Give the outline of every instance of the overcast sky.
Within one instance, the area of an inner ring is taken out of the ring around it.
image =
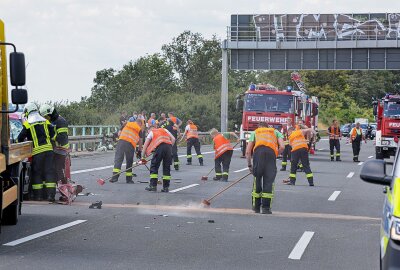
[[[221,38],[225,36],[226,27],[230,22],[230,14],[304,13],[333,13],[400,12],[400,1],[396,0],[373,1],[369,0],[265,0],[261,1],[249,0],[82,0],[0,0],[0,17],[6,24],[6,38],[17,45],[18,50],[23,51],[26,57],[27,69],[27,84],[30,100],[41,101],[80,100],[80,96],[89,96],[96,70],[110,67],[119,69],[130,60],[134,60],[143,55],[160,52],[161,46],[185,30],[202,33],[206,38],[214,34]]]

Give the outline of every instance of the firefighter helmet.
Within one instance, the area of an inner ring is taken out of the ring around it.
[[[40,106],[40,111],[39,111],[42,116],[44,117],[48,115],[53,113],[54,109],[54,107],[48,104],[43,104],[45,105]]]
[[[38,108],[36,104],[32,103],[27,103],[29,104],[25,105],[24,110],[25,115],[28,116],[31,112],[36,111],[38,111]]]

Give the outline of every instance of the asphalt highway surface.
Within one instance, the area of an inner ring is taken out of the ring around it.
[[[254,214],[251,210],[252,177],[248,177],[213,200],[209,208],[202,207],[201,201],[208,198],[233,181],[248,173],[246,160],[240,158],[240,151],[235,151],[232,161],[228,183],[212,181],[214,174],[210,174],[208,181],[201,181],[201,176],[206,174],[214,165],[214,154],[209,146],[202,146],[206,166],[200,167],[194,154],[192,166],[186,166],[185,149],[179,149],[181,165],[179,172],[172,170],[170,193],[161,193],[161,184],[156,194],[143,190],[148,185],[149,173],[145,166],[136,167],[135,184],[126,184],[124,174],[113,184],[107,182],[102,186],[97,183],[97,179],[110,177],[112,170],[114,152],[90,155],[72,159],[73,180],[87,187],[71,206],[38,202],[24,202],[18,226],[3,226],[0,238],[0,269],[207,269],[379,269],[379,240],[380,218],[383,200],[382,187],[365,183],[358,178],[362,163],[353,163],[351,146],[342,141],[342,162],[330,162],[328,141],[324,139],[317,144],[318,151],[310,157],[315,186],[309,187],[304,173],[298,172],[296,186],[283,185],[282,180],[288,177],[289,172],[280,172],[280,160],[276,180],[275,198],[272,207],[273,215]],[[361,146],[360,162],[374,158],[374,148],[371,141]],[[102,209],[90,209],[90,205],[97,201],[103,201]]]

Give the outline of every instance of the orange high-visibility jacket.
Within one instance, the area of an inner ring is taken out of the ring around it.
[[[118,139],[123,140],[131,143],[134,148],[136,148],[136,146],[139,141],[139,133],[141,129],[141,127],[135,122],[128,122],[122,130],[120,135]]]
[[[151,132],[153,132],[153,137],[151,142],[146,151],[146,154],[147,156],[161,144],[164,143],[172,145],[172,142],[170,137],[167,131],[163,128],[159,128],[155,129],[152,129]]]
[[[274,151],[276,156],[278,155],[278,139],[275,134],[275,129],[273,128],[266,128],[262,127],[264,128],[257,128],[255,131],[255,142],[254,151],[257,147],[262,146],[266,146],[270,148]]]
[[[297,131],[293,131],[289,137],[289,143],[292,148],[292,151],[290,152],[293,152],[302,148],[308,149],[308,145],[306,140],[301,130],[295,130]]]
[[[229,140],[225,138],[222,134],[219,134],[215,136],[213,140],[214,142],[215,155],[215,159],[216,159],[229,150],[233,150],[233,148],[231,145]]]
[[[196,125],[192,124],[189,125],[189,130],[187,132],[187,139],[193,138],[197,138],[199,137],[198,134],[198,130]]]

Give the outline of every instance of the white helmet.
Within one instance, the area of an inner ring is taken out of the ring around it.
[[[53,113],[54,109],[54,107],[48,104],[43,104],[45,105],[40,106],[40,111],[39,111],[41,116],[45,117],[45,116]]]
[[[38,111],[38,108],[36,104],[32,103],[29,103],[25,105],[24,109],[24,113],[27,115],[28,115],[32,112],[34,111]]]

